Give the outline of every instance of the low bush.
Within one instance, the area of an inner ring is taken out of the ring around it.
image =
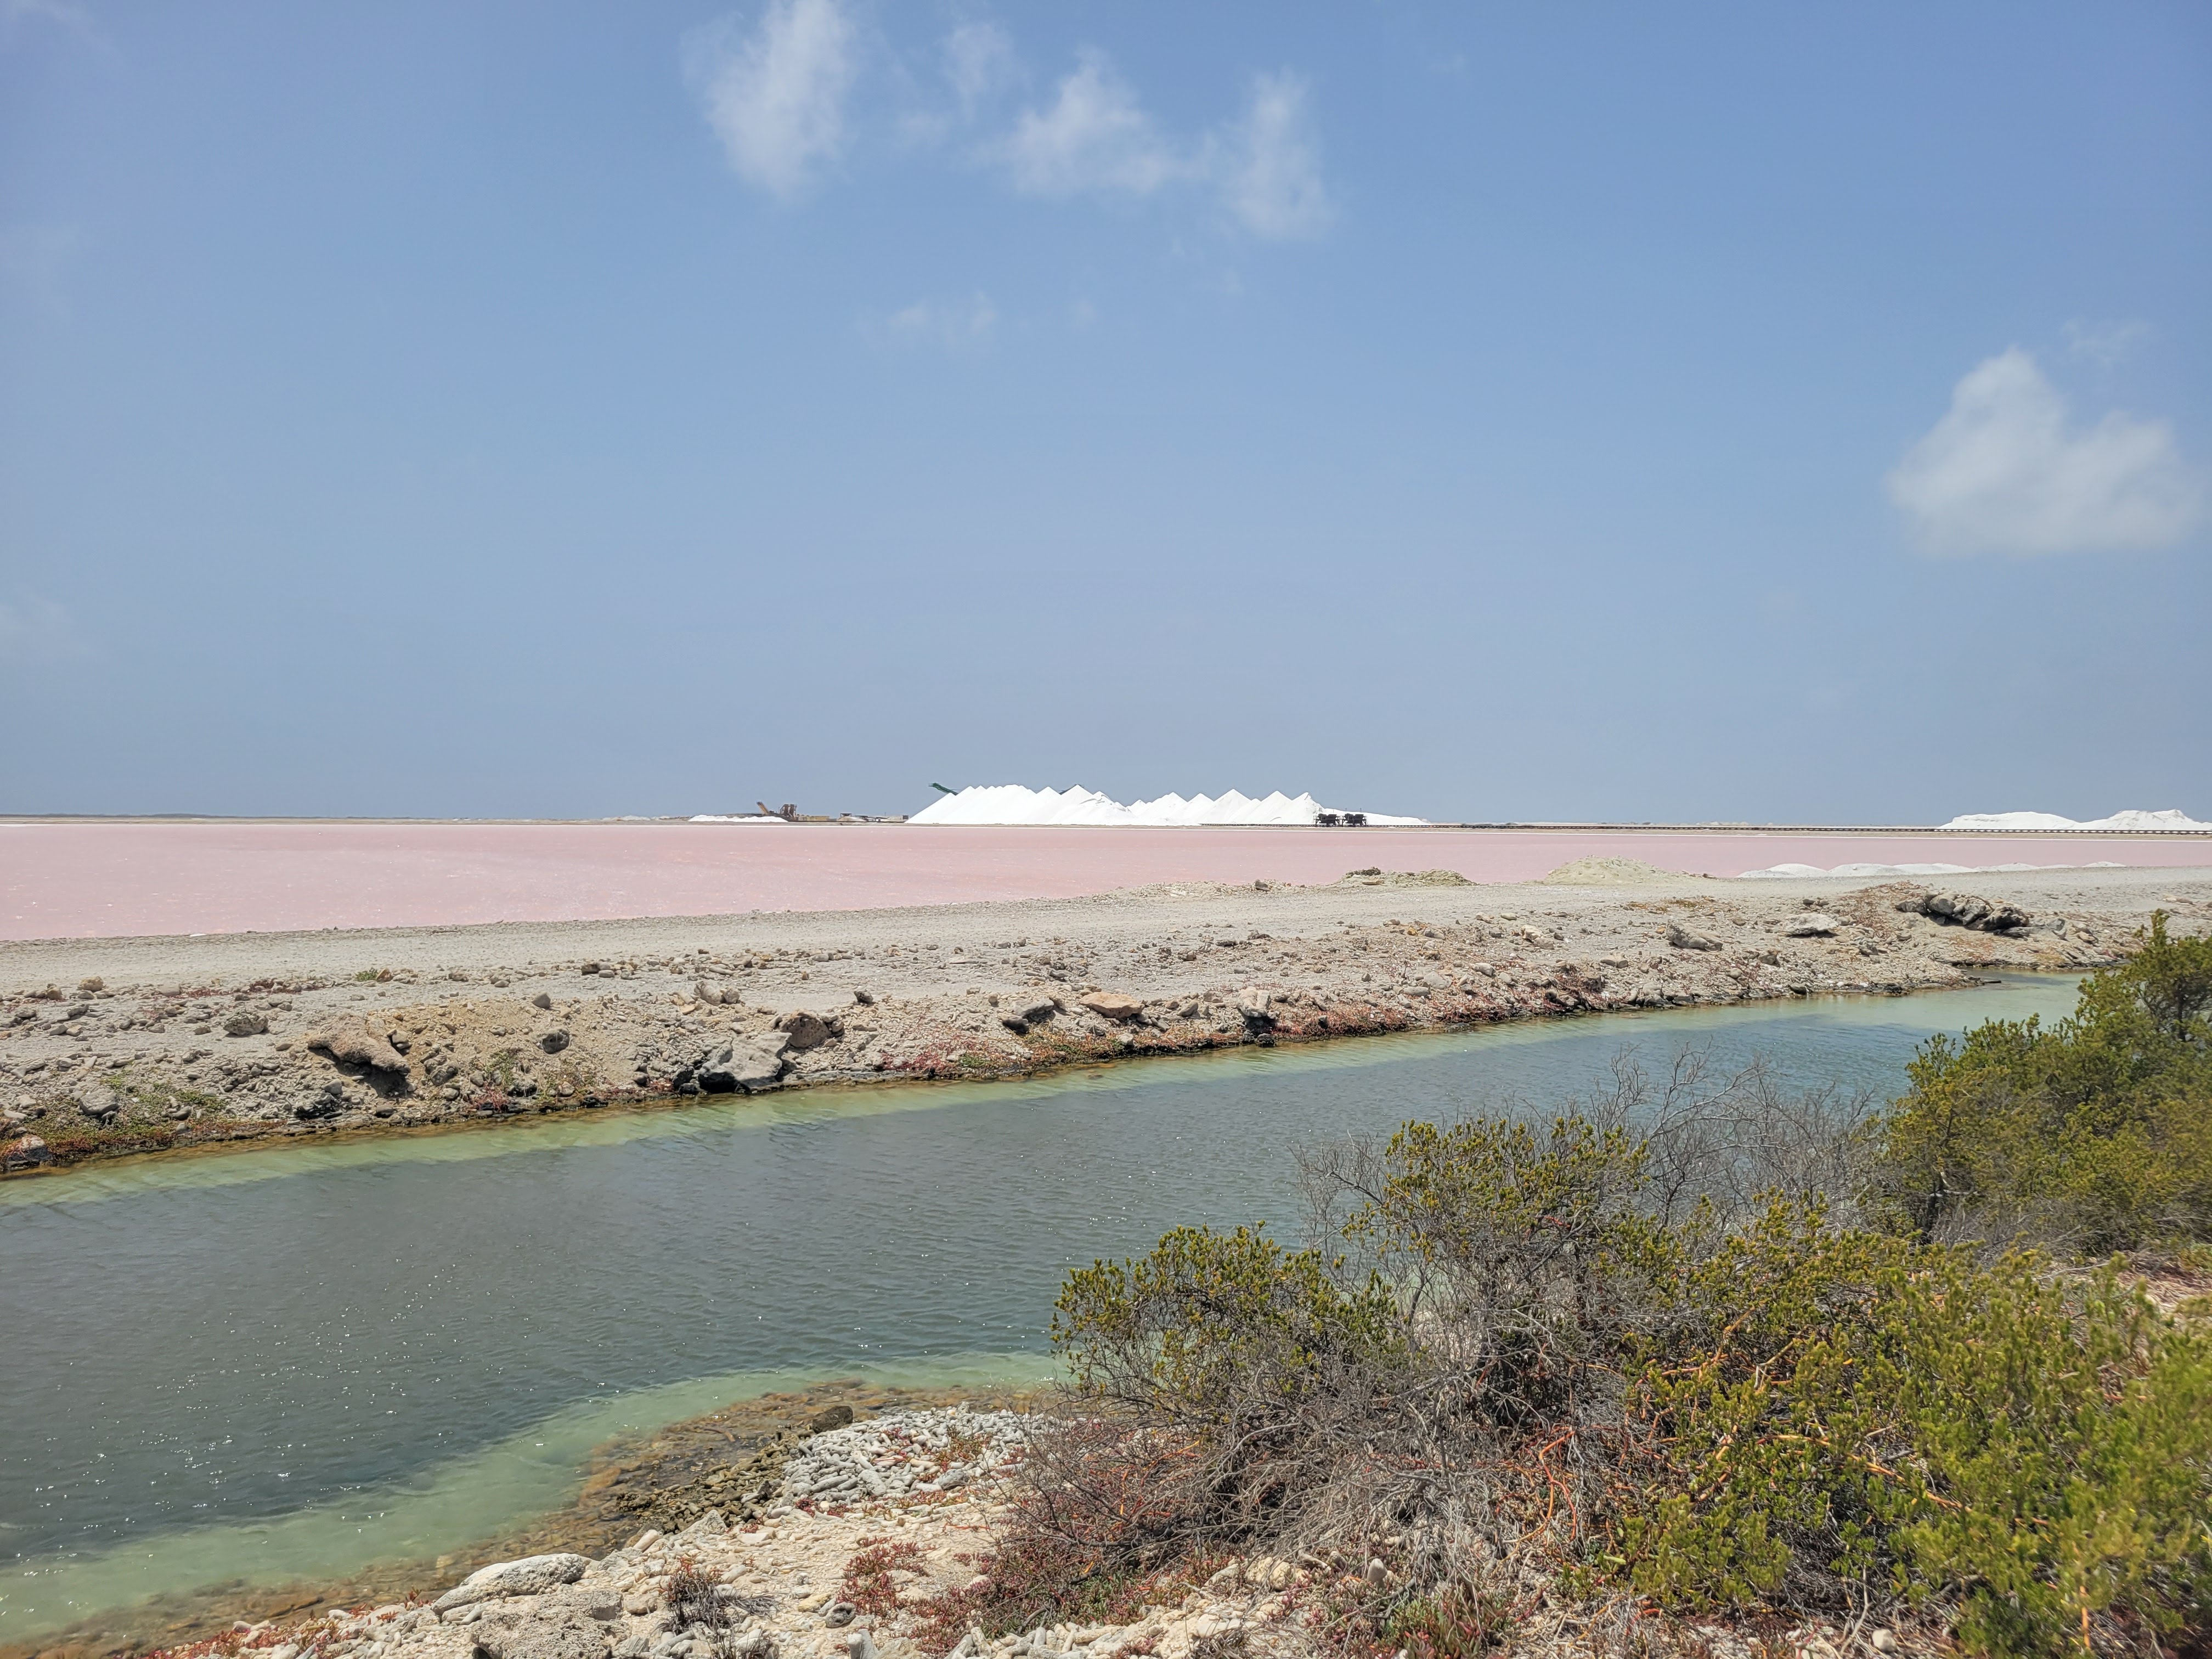
[[[2212,1231],[2212,937],[2176,939],[2160,912],[2130,961],[2085,981],[2075,1015],[2047,1029],[2036,1020],[1989,1022],[1959,1040],[1932,1038],[1908,1068],[1911,1087],[1881,1124],[1878,1178],[1893,1224],[1924,1239],[2037,1240],[2062,1249],[2094,1254]]]
[[[1407,1126],[1384,1145],[1352,1144],[1308,1158],[1316,1237],[1293,1250],[1253,1230],[1176,1229],[1146,1257],[1071,1274],[1053,1332],[1096,1416],[1039,1451],[1036,1504],[1018,1532],[1076,1586],[1111,1587],[1174,1562],[1250,1549],[1389,1568],[1345,1626],[1429,1659],[1470,1654],[1497,1640],[1532,1571],[1571,1596],[1642,1596],[1668,1609],[1912,1613],[1944,1621],[1969,1650],[2012,1655],[2140,1647],[2212,1620],[2212,1340],[2114,1279],[2058,1275],[2030,1254],[1982,1260],[1966,1248],[1876,1230],[1855,1206],[1873,1134],[1856,1109],[1799,1102],[1764,1142],[1730,1132],[1763,1079],[1707,1088],[1695,1074],[1652,1091],[1631,1071],[1607,1097],[1540,1127],[1507,1119]]]

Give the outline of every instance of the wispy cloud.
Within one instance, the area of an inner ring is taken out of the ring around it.
[[[847,139],[846,104],[857,70],[856,28],[840,0],[773,0],[750,30],[737,18],[726,19],[691,36],[686,57],[707,114],[734,171],[748,182],[786,199],[803,193],[823,166],[841,155]]]
[[[1335,210],[1323,179],[1308,82],[1288,69],[1255,76],[1239,113],[1207,131],[1181,137],[1165,129],[1103,49],[1086,45],[1042,100],[1013,100],[1030,77],[1006,30],[987,16],[969,10],[940,36],[934,64],[919,71],[872,35],[866,56],[877,72],[875,131],[893,135],[909,159],[945,147],[995,173],[1018,195],[1055,200],[1089,196],[1139,200],[1178,190],[1215,197],[1228,223],[1264,240],[1311,238],[1328,229]],[[853,97],[863,71],[860,28],[846,0],[771,0],[757,18],[728,17],[689,38],[686,64],[708,120],[740,178],[781,198],[798,197],[871,131],[867,101]]]
[[[1285,70],[1255,76],[1245,112],[1218,147],[1216,167],[1229,209],[1245,228],[1258,235],[1276,240],[1311,237],[1327,229],[1334,211],[1321,176],[1317,143],[1307,110],[1307,87],[1302,77]]]
[[[2061,331],[2069,353],[2104,367],[2112,367],[2128,356],[2153,332],[2148,324],[2136,319],[2124,321],[2076,319],[2065,323]]]
[[[2029,353],[2015,346],[1979,364],[1956,385],[1950,409],[1887,479],[1889,494],[1931,552],[2042,554],[2167,546],[2182,540],[2198,523],[2205,495],[2203,477],[2183,461],[2168,424],[2114,412],[2087,429],[2071,426],[2066,403]]]
[[[0,25],[10,29],[21,23],[30,21],[51,22],[75,31],[88,40],[97,41],[101,39],[96,21],[88,8],[71,0],[0,0]]]
[[[929,342],[953,348],[979,344],[990,337],[997,327],[998,313],[988,295],[979,291],[966,301],[951,303],[924,300],[893,313],[887,320],[887,330],[894,338],[908,343]]]
[[[942,47],[945,76],[964,118],[972,118],[986,100],[1019,80],[1021,68],[1011,39],[996,23],[982,19],[968,19],[954,26],[946,35]]]
[[[1009,134],[986,149],[987,157],[1003,165],[1014,188],[1022,194],[1060,198],[1091,193],[1145,198],[1172,186],[1194,185],[1215,189],[1232,219],[1245,230],[1271,240],[1311,237],[1327,229],[1334,211],[1320,172],[1318,143],[1308,110],[1308,88],[1303,78],[1288,70],[1255,76],[1243,112],[1234,120],[1190,142],[1179,142],[1164,131],[1102,51],[1086,46],[1046,106],[1023,111]]]
[[[1046,108],[1024,110],[1010,134],[992,149],[1018,191],[1038,196],[1063,197],[1091,192],[1146,196],[1197,170],[1194,160],[1178,155],[1103,52],[1087,46],[1079,53],[1076,69],[1060,81]]]

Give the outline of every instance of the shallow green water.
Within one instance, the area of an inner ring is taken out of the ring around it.
[[[1013,1083],[822,1091],[649,1113],[550,1118],[500,1130],[161,1158],[0,1185],[0,1643],[24,1640],[104,1607],[223,1578],[273,1584],[451,1551],[562,1501],[591,1446],[768,1389],[846,1373],[920,1385],[1019,1380],[1049,1371],[1042,1329],[1066,1267],[1141,1249],[1176,1222],[1293,1221],[1291,1148],[1352,1132],[1563,1099],[1596,1083],[1625,1042],[1657,1066],[1693,1045],[1725,1064],[1762,1054],[1790,1079],[1894,1091],[1913,1047],[1931,1031],[2072,1006],[2073,981],[2046,978],[1957,993],[1632,1015],[1136,1062]]]

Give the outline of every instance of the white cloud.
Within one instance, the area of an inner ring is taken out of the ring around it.
[[[1019,78],[1019,67],[1012,43],[1003,29],[988,20],[972,19],[957,23],[946,35],[943,48],[946,78],[953,90],[963,117],[971,118],[981,102]]]
[[[98,27],[88,9],[70,0],[0,0],[0,22],[10,27],[26,20],[39,19],[52,21],[75,31],[89,40],[99,40]]]
[[[2140,320],[2113,321],[2076,319],[2064,324],[2061,331],[2070,353],[2106,367],[2113,366],[2133,351],[2134,348],[2152,333],[2149,325]]]
[[[1007,167],[1017,191],[1051,198],[1092,192],[1146,196],[1194,171],[1193,161],[1176,154],[1103,52],[1087,46],[1080,52],[1077,68],[1060,82],[1049,108],[1025,110],[994,153]]]
[[[1310,237],[1326,229],[1334,212],[1319,168],[1318,146],[1308,113],[1306,82],[1290,70],[1255,76],[1244,111],[1237,119],[1194,143],[1181,143],[1163,132],[1103,52],[1086,46],[1073,71],[1059,82],[1048,106],[1024,110],[1011,133],[986,153],[1006,167],[1015,189],[1025,194],[1059,198],[1091,193],[1147,198],[1175,185],[1218,187],[1233,218],[1249,232],[1272,239]]]
[[[1317,148],[1306,112],[1306,84],[1288,70],[1256,76],[1245,113],[1216,149],[1218,172],[1227,204],[1237,219],[1255,234],[1273,239],[1310,237],[1326,229],[1334,211],[1320,175]]]
[[[1000,173],[1017,193],[1054,199],[1090,195],[1149,199],[1176,188],[1218,194],[1230,220],[1249,234],[1276,240],[1316,236],[1328,228],[1334,211],[1322,175],[1306,81],[1289,70],[1255,76],[1237,117],[1188,138],[1164,131],[1103,50],[1085,46],[1042,102],[1024,100],[1008,125],[1000,114],[1029,78],[1007,31],[986,15],[961,15],[941,38],[939,72],[916,76],[896,53],[876,49],[892,106],[882,124],[912,153],[935,148],[962,130],[975,136],[966,154]],[[694,33],[686,42],[686,68],[732,168],[750,183],[787,199],[801,194],[850,147],[850,100],[860,70],[861,39],[850,0],[766,0],[766,9],[752,18],[732,16]]]
[[[754,31],[743,34],[735,19],[726,19],[692,37],[689,56],[709,123],[724,146],[730,164],[742,179],[779,197],[795,197],[811,183],[818,168],[841,154],[846,140],[845,106],[857,68],[854,26],[838,0],[771,0]]]
[[[1949,411],[1905,456],[1887,481],[1890,499],[1907,515],[1930,551],[2035,554],[2172,545],[2197,523],[2204,494],[2203,479],[2181,459],[2168,425],[2113,412],[2087,430],[2069,427],[2066,403],[2027,352],[2015,346],[1976,367],[1957,384]]]
[[[999,315],[988,295],[979,291],[967,301],[949,303],[922,300],[892,314],[887,320],[891,336],[908,342],[933,342],[952,347],[978,344],[989,337],[995,329]]]

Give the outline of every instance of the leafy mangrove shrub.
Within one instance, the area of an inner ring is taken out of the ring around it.
[[[1177,1229],[1146,1258],[1072,1273],[1053,1330],[1097,1418],[1036,1461],[1046,1533],[1080,1547],[1097,1582],[1231,1547],[1390,1565],[1364,1614],[1370,1632],[1437,1654],[1490,1642],[1534,1574],[1578,1595],[1642,1594],[1672,1609],[1856,1610],[1899,1601],[1948,1619],[1970,1649],[2009,1655],[2124,1645],[2212,1617],[2212,1340],[2112,1280],[2065,1281],[2026,1255],[1984,1265],[1963,1250],[1840,1224],[1816,1192],[1742,1196],[1744,1152],[1724,1133],[1729,1095],[1682,1101],[1672,1089],[1635,1132],[1621,1106],[1634,1088],[1541,1127],[1509,1120],[1408,1125],[1382,1146],[1358,1142],[1307,1159],[1316,1242],[1293,1251],[1251,1230]],[[1771,1159],[1779,1171],[1838,1164],[1856,1129],[1832,1114],[1802,1114],[1815,1146]],[[1144,1450],[1165,1463],[1134,1507],[1121,1473]]]
[[[2159,912],[2131,960],[2085,981],[2074,1016],[2046,1030],[2037,1020],[1989,1022],[1958,1040],[1931,1038],[1908,1068],[1911,1087],[1881,1125],[1880,1180],[1894,1224],[1923,1238],[2039,1239],[2061,1248],[2093,1254],[2212,1232],[2212,937],[2174,939]]]

